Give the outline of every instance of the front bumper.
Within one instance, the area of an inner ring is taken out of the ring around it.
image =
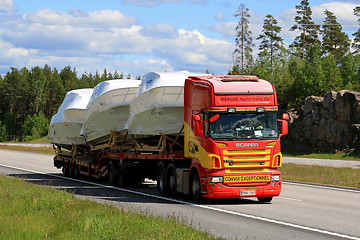
[[[279,196],[281,192],[282,184],[282,180],[278,181],[270,182],[268,184],[259,186],[254,185],[252,186],[227,186],[222,183],[210,183],[206,182],[202,184],[202,189],[207,191],[203,191],[203,197],[208,198],[214,199],[223,198],[232,198],[255,197],[270,197]]]

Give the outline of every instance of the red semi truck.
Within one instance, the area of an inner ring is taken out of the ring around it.
[[[277,119],[277,113],[278,109],[275,89],[272,84],[255,76],[208,76],[190,77],[185,80],[184,93],[184,126],[176,137],[171,137],[161,134],[159,140],[155,137],[147,139],[134,139],[128,134],[113,132],[109,142],[103,145],[83,150],[74,146],[71,152],[65,152],[58,148],[53,164],[58,168],[62,168],[64,175],[76,178],[82,175],[98,178],[108,177],[109,183],[124,187],[142,182],[146,178],[157,180],[158,189],[161,195],[175,195],[179,193],[191,196],[196,202],[204,198],[228,198],[257,197],[260,202],[270,202],[273,197],[280,194],[282,185],[281,174],[278,170],[282,163],[282,155],[280,149],[280,137],[287,134],[289,115],[283,114],[282,119]]]

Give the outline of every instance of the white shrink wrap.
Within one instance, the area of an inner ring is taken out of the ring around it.
[[[52,143],[61,146],[67,146],[71,147],[73,144],[80,145],[85,145],[86,143],[84,139],[80,134],[84,119],[84,112],[91,96],[93,89],[76,89],[68,92],[65,97],[63,101],[56,114],[53,116],[49,125],[48,136]]]
[[[84,116],[84,121],[81,133],[89,144],[95,145],[108,141],[112,131],[118,132],[124,130],[129,116],[129,105],[136,96],[140,84],[140,80],[126,79],[118,79],[112,80],[104,81],[95,86],[93,93],[86,108]]]
[[[179,133],[184,123],[184,87],[185,79],[191,76],[203,75],[205,74],[191,73],[187,71],[179,71],[177,72],[149,72],[143,76],[139,90],[136,97],[130,105],[130,114],[127,127],[128,131],[132,136],[141,138],[149,136],[160,135],[160,132],[167,135],[175,135]]]

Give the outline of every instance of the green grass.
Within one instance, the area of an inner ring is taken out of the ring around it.
[[[216,239],[209,234],[197,231],[180,222],[174,218],[162,219],[164,218],[144,215],[129,212],[105,205],[98,204],[90,201],[84,201],[76,199],[72,194],[66,192],[53,190],[46,187],[36,186],[19,179],[1,176],[0,177],[0,239],[132,239]]]
[[[55,155],[55,152],[53,148],[51,147],[37,147],[19,146],[14,146],[0,145],[0,149],[10,150],[19,151],[29,152],[38,153],[46,154]]]
[[[47,144],[51,144],[51,140],[48,139],[47,136],[44,136],[44,137],[37,139],[32,140],[28,142],[25,143],[36,143]]]
[[[351,187],[356,188],[360,188],[360,169],[342,168],[338,168],[319,166],[313,166],[290,164],[283,164],[280,169],[282,176],[283,180],[287,180],[304,182],[324,184],[329,185]]]
[[[15,141],[6,141],[6,143],[34,143],[49,144],[51,143],[51,140],[48,139],[47,136],[45,136],[38,139],[36,139],[29,141],[25,142]]]
[[[360,157],[359,156],[355,156],[349,155],[342,153],[337,153],[333,154],[329,153],[312,153],[306,154],[292,153],[288,152],[290,153],[285,152],[284,154],[283,152],[283,156],[288,157],[298,157],[307,158],[324,159],[341,160],[345,160],[360,161]]]

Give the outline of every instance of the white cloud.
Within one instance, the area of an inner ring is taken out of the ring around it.
[[[13,4],[12,0],[0,0],[0,12],[8,12],[13,10]]]
[[[75,9],[69,12],[64,12],[56,11],[48,9],[40,9],[38,11],[24,15],[24,21],[38,23],[49,25],[62,25],[83,26],[110,27],[124,27],[133,25],[137,24],[137,20],[130,16],[122,13],[117,10],[106,10],[96,11],[89,13],[84,13],[79,10]]]
[[[208,0],[122,0],[123,3],[131,5],[140,6],[152,6],[161,4],[166,3],[180,3],[187,2],[193,4],[204,4],[208,2]]]
[[[152,70],[166,71],[186,69],[192,71],[203,72],[207,69],[214,73],[225,74],[231,64],[232,44],[226,41],[206,37],[198,30],[188,31],[184,29],[176,30],[173,26],[166,24],[157,24],[144,27],[135,24],[134,17],[126,22],[118,23],[125,15],[117,11],[99,11],[86,13],[76,10],[68,12],[53,11],[48,9],[43,9],[11,20],[0,22],[0,40],[3,46],[0,50],[13,49],[9,52],[3,51],[0,55],[0,73],[8,70],[8,64],[20,68],[25,66],[30,67],[48,65],[60,69],[69,65],[75,68],[81,73],[86,71],[93,73],[97,70],[101,71],[105,68],[110,71],[129,72],[135,75],[142,74]],[[5,58],[1,56],[5,56],[4,52],[9,53]]]
[[[325,15],[324,12],[326,9],[333,13],[336,17],[338,22],[343,25],[344,30],[345,28],[350,29],[355,27],[358,26],[356,17],[353,13],[353,9],[360,4],[355,4],[344,2],[332,2],[330,3],[326,3],[319,6],[316,6],[312,8],[313,14],[313,20],[318,24],[322,24],[325,19]]]
[[[145,36],[161,38],[173,38],[177,37],[177,33],[176,29],[172,26],[168,24],[154,24],[143,28],[141,31],[141,34]]]
[[[225,15],[221,12],[217,12],[219,13],[216,13],[215,19],[218,21],[224,21],[228,20],[228,18],[224,16]]]

